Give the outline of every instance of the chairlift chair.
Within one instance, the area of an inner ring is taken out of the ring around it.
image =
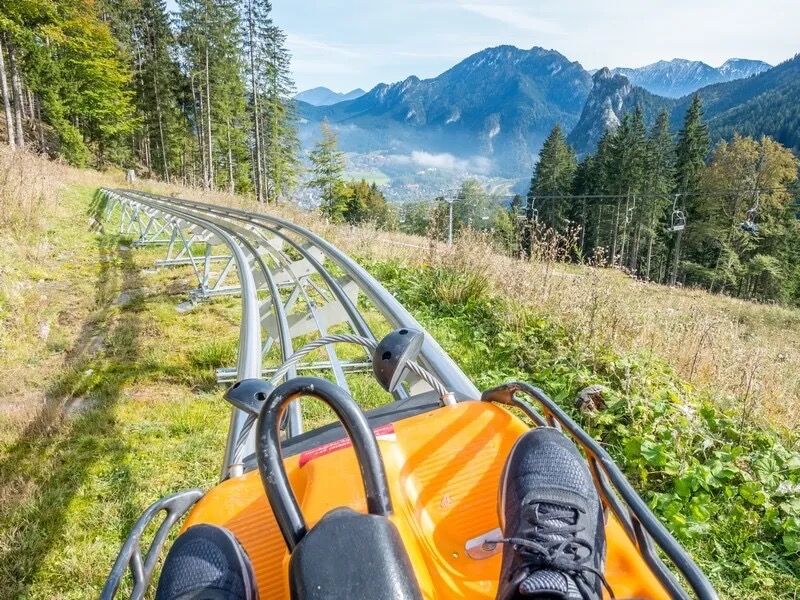
[[[674,195],[673,205],[670,220],[670,224],[667,228],[667,232],[673,233],[674,232],[678,232],[684,230],[686,226],[686,216],[683,210],[677,207],[678,200],[681,195],[680,193]]]
[[[676,232],[684,230],[686,226],[686,217],[684,212],[679,209],[675,209],[672,213],[671,218],[670,225],[668,229],[669,232]]]
[[[747,233],[753,235],[758,235],[759,231],[759,227],[756,221],[758,209],[758,200],[756,200],[756,204],[747,211],[745,220],[740,223],[740,228]]]

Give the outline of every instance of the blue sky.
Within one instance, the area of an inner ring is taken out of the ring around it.
[[[357,87],[367,89],[380,82],[399,81],[412,73],[423,78],[437,75],[465,57],[490,45],[509,44],[527,48],[535,45],[552,48],[592,69],[602,66],[640,66],[661,59],[678,57],[703,60],[716,67],[730,57],[758,58],[776,64],[800,51],[800,0],[392,0],[273,0],[274,19],[288,33],[297,84],[300,90],[321,84],[341,92]]]
[[[298,90],[323,85],[340,92],[359,87],[368,89],[380,82],[398,81],[412,74],[423,78],[435,76],[469,55],[491,45],[510,44],[525,48],[536,46],[552,48],[592,69],[603,66],[637,66],[675,57],[702,60],[716,67],[730,57],[757,58],[775,64],[800,52],[800,0],[369,0],[273,0],[274,21],[287,32]]]

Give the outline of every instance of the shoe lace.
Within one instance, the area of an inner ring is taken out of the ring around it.
[[[515,580],[522,570],[527,575],[534,569],[538,570],[547,568],[570,575],[584,598],[596,598],[594,590],[588,579],[589,574],[596,575],[611,598],[616,598],[603,573],[588,563],[594,552],[593,545],[587,540],[579,538],[575,535],[586,528],[579,525],[579,513],[586,513],[585,509],[579,506],[561,505],[535,502],[525,505],[522,514],[522,525],[514,537],[502,538],[496,542],[511,544],[519,555],[526,559],[512,575]]]

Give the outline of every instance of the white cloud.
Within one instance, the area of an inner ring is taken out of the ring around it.
[[[537,33],[560,34],[564,31],[561,27],[550,21],[533,16],[523,7],[510,4],[464,0],[457,0],[459,7],[465,10],[496,21],[527,31]]]
[[[334,55],[338,56],[355,58],[361,56],[361,53],[354,50],[351,46],[344,44],[336,44],[323,41],[307,36],[295,33],[287,33],[287,43],[294,53],[311,52],[317,57]]]
[[[512,44],[524,49],[535,45],[553,49],[591,69],[603,66],[636,66],[677,57],[700,60],[716,65],[733,56],[762,59],[775,64],[798,52],[797,25],[800,14],[799,0],[678,0],[670,2],[563,0],[405,0],[401,2],[377,2],[373,0],[321,0],[317,2],[274,2],[274,19],[289,35],[288,45],[295,58],[294,72],[299,90],[322,85],[345,92],[355,87],[370,88],[378,82],[401,81],[413,73],[421,78],[434,77],[467,56],[489,46]]]
[[[476,173],[486,173],[491,169],[492,163],[488,158],[480,156],[476,156],[468,158],[459,158],[449,153],[431,153],[419,150],[416,150],[407,155],[403,155],[395,154],[388,157],[388,161],[398,164],[411,164],[426,168],[432,168],[450,171],[466,171]]]

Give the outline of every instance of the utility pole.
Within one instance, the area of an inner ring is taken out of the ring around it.
[[[525,226],[522,243],[524,252],[528,259],[532,258],[533,235],[534,222],[537,212],[535,208],[535,196],[529,193],[527,200]]]
[[[448,246],[452,246],[453,236],[453,207],[454,197],[448,197],[446,200],[449,206],[448,227]]]

